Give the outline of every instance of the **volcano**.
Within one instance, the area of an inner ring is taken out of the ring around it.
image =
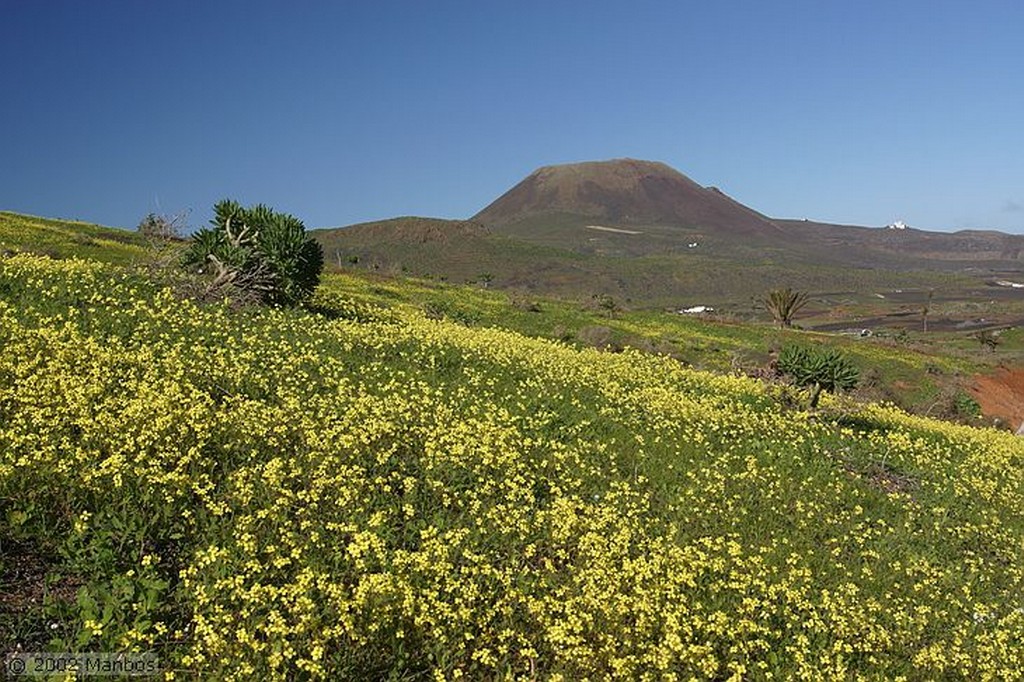
[[[716,188],[702,186],[664,163],[631,159],[618,159],[540,167],[473,217],[475,221],[504,232],[514,231],[514,224],[525,222],[535,224],[546,216],[576,216],[590,221],[617,226],[674,226],[720,233],[767,236],[780,234],[784,231],[770,219],[732,199]]]

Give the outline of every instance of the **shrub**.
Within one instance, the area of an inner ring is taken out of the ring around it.
[[[164,241],[170,241],[181,240],[187,217],[187,211],[174,216],[160,215],[151,212],[144,217],[137,226],[138,233],[149,239]]]
[[[609,317],[613,317],[619,310],[619,306],[612,296],[605,294],[595,294],[592,298],[597,308]]]
[[[836,349],[813,349],[796,346],[790,346],[783,349],[779,357],[778,364],[779,370],[790,377],[796,385],[810,389],[809,408],[817,407],[822,389],[833,393],[854,388],[859,381],[859,371],[846,356]]]
[[[957,417],[971,420],[976,419],[982,415],[981,406],[974,397],[960,389],[954,395],[952,399],[952,406]]]
[[[532,299],[524,298],[520,296],[513,296],[511,299],[511,303],[512,307],[523,312],[538,313],[543,312],[541,305],[538,301]]]
[[[982,346],[988,348],[989,352],[995,352],[996,348],[1002,342],[997,332],[990,330],[981,330],[974,335],[974,336]]]
[[[292,305],[305,301],[317,286],[323,265],[323,254],[320,245],[306,234],[304,224],[293,216],[276,212],[263,204],[245,208],[232,200],[223,200],[214,206],[215,215],[209,226],[197,231],[183,259],[185,267],[211,272],[214,277],[206,293],[216,293],[228,288],[234,288],[265,302]]]
[[[471,310],[464,310],[457,307],[446,301],[429,301],[423,307],[423,311],[426,318],[433,320],[448,320],[466,326],[472,326],[480,321],[480,314]]]

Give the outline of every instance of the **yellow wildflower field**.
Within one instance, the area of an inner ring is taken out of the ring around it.
[[[1024,445],[1010,434],[911,417],[887,405],[858,406],[827,397],[819,414],[787,408],[777,388],[747,378],[694,371],[668,358],[633,351],[604,353],[487,329],[334,302],[338,315],[195,304],[113,265],[16,254],[0,261],[0,542],[46,560],[52,578],[75,589],[0,622],[9,647],[32,644],[59,651],[155,651],[167,679],[258,679],[1019,679],[1024,668]]]

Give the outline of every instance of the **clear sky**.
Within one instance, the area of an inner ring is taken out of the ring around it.
[[[468,218],[539,165],[623,157],[664,161],[704,185],[714,186],[767,215],[879,226],[898,219],[926,229],[993,228],[1024,233],[1024,1],[919,0],[545,1],[444,0],[297,2],[0,0],[0,209],[133,228],[148,211],[171,213],[190,208],[193,227],[208,221],[214,201],[228,197],[293,213],[315,228],[404,215]]]

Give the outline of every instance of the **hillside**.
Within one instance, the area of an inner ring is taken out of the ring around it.
[[[825,328],[843,328],[844,319],[852,325],[902,327],[904,317],[934,297],[950,311],[945,325],[1015,325],[1024,317],[1024,292],[997,288],[997,281],[1024,282],[1023,236],[981,231],[949,233],[849,226],[769,218],[713,188],[705,188],[665,164],[627,159],[543,167],[535,171],[467,221],[433,221],[407,218],[354,227],[315,231],[335,269],[353,268],[460,283],[481,281],[500,289],[577,300],[610,295],[621,304],[640,309],[676,309],[702,303],[745,317],[753,313],[751,303],[772,287],[788,286],[810,292],[825,304],[858,311],[852,319],[846,313],[820,322]],[[979,314],[986,301],[999,303]],[[442,237],[450,229],[458,238]]]
[[[128,270],[95,262],[20,255],[0,259],[0,443],[0,499],[4,504],[0,638],[8,649],[152,650],[181,675],[214,678],[528,677],[545,679],[699,677],[1018,678],[1024,666],[1024,445],[1011,435],[911,417],[892,408],[830,400],[815,416],[791,406],[788,388],[688,369],[673,359],[638,352],[606,353],[354,302],[341,293],[320,300],[332,317],[295,311],[199,306]]]
[[[842,226],[806,221],[774,220],[789,233],[809,242],[817,242],[826,247],[843,251],[856,249],[872,256],[885,258],[887,263],[908,265],[925,263],[934,268],[948,268],[967,265],[983,268],[1020,270],[1019,262],[1024,243],[1024,235],[1012,235],[995,231],[969,230],[947,233],[908,228],[904,229],[870,228],[854,226]]]
[[[473,219],[496,231],[529,241],[586,250],[579,242],[609,237],[609,232],[634,236],[617,255],[682,253],[691,248],[710,248],[741,263],[755,252],[766,250],[796,266],[815,263],[851,267],[868,267],[898,270],[945,269],[969,267],[1021,270],[1020,257],[1024,236],[977,230],[946,233],[914,229],[872,228],[770,218],[733,199],[714,187],[704,187],[663,163],[629,159],[541,167],[479,212]]]
[[[680,242],[680,228],[660,227],[614,231],[589,229],[579,216],[564,215],[517,223],[518,236],[498,234],[472,223],[399,219],[350,228],[316,230],[312,232],[324,248],[329,267],[336,272],[362,272],[415,277],[454,283],[481,283],[494,288],[536,296],[553,296],[577,302],[608,294],[625,307],[652,310],[674,310],[696,304],[709,304],[732,314],[747,316],[757,313],[751,303],[771,287],[788,286],[812,292],[822,301],[856,301],[868,318],[901,311],[894,292],[936,291],[945,300],[971,302],[990,299],[992,278],[1016,278],[1012,271],[961,270],[949,268],[879,268],[880,256],[853,248],[820,247],[827,253],[861,253],[859,266],[834,263],[835,256],[800,260],[798,254],[782,245],[732,244],[693,233]],[[997,292],[999,296],[1012,295],[1024,300],[1019,292]],[[450,227],[457,238],[443,237]],[[476,226],[466,231],[460,225]]]
[[[492,228],[514,233],[514,223],[550,214],[571,214],[616,225],[671,225],[745,236],[778,236],[782,231],[767,218],[732,200],[719,191],[702,187],[677,171],[662,163],[629,159],[541,167],[482,210],[473,219]]]
[[[446,240],[407,238],[408,233],[392,223],[382,228],[392,232],[368,239],[364,233],[347,228],[312,231],[323,246],[331,271],[367,272],[416,277],[455,283],[489,282],[489,286],[515,292],[581,301],[608,294],[627,307],[652,310],[675,309],[696,304],[710,304],[737,314],[752,314],[751,301],[772,287],[790,286],[829,296],[837,294],[867,300],[880,292],[937,290],[971,298],[984,289],[987,277],[947,270],[888,270],[817,263],[794,264],[786,249],[759,248],[749,245],[733,248],[706,241],[699,247],[674,254],[669,248],[679,248],[676,237],[660,238],[651,230],[640,243],[636,235],[588,230],[571,222],[576,217],[567,217],[558,231],[550,231],[550,218],[537,225],[547,235],[529,239],[491,233]]]
[[[0,252],[11,251],[28,251],[58,257],[75,256],[109,262],[127,263],[145,257],[151,250],[152,245],[137,233],[75,221],[51,219],[0,211]]]
[[[486,236],[488,232],[482,224],[469,221],[461,221],[416,217],[401,217],[392,219],[358,224],[349,226],[347,235],[355,242],[361,241],[368,244],[385,242],[404,243],[412,242],[422,244],[436,242],[447,244],[457,241],[477,239]]]

